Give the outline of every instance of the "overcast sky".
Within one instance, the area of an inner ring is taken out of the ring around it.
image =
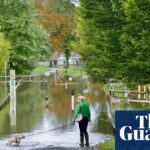
[[[79,0],[72,0],[72,2],[77,8],[79,5]]]

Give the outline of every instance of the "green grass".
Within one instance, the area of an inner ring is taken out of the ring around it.
[[[100,145],[100,149],[103,150],[115,150],[115,140],[113,139],[111,140],[106,142]]]
[[[48,71],[51,70],[49,67],[41,66],[37,66],[32,72],[31,74],[43,74]]]
[[[62,75],[66,75],[65,74],[67,75],[74,76],[81,76],[81,73],[83,75],[87,75],[83,68],[71,67],[67,69],[63,69],[59,71],[61,72],[58,72]]]
[[[103,87],[104,90],[106,95],[109,95],[109,84],[104,84]]]

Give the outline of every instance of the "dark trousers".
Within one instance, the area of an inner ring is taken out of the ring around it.
[[[82,136],[88,136],[87,129],[88,123],[88,119],[89,118],[85,117],[79,122],[80,136],[84,137]]]

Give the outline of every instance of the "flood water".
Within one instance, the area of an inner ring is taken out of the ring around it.
[[[73,90],[75,94],[75,105],[77,105],[77,96],[82,95],[86,96],[86,101],[89,103],[91,112],[91,122],[89,123],[88,130],[90,138],[90,145],[94,146],[98,144],[111,139],[113,134],[113,130],[111,125],[107,117],[105,103],[108,97],[106,96],[102,86],[100,85],[93,85],[86,81],[81,84],[69,84],[66,90],[64,85],[55,86],[51,78],[46,82],[30,82],[22,83],[18,88],[16,92],[17,93],[16,114],[16,118],[10,118],[9,105],[6,106],[0,113],[0,150],[10,149],[15,150],[20,150],[33,149],[45,147],[50,146],[75,147],[79,147],[79,131],[77,122],[74,126],[70,125],[73,116],[71,108],[71,94]],[[26,138],[22,140],[20,146],[7,146],[6,144],[10,138],[21,134],[25,135]],[[46,107],[45,98],[48,95],[48,107]]]

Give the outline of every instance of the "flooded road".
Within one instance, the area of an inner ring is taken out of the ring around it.
[[[45,83],[23,83],[17,90],[17,107],[16,118],[10,118],[9,111],[9,105],[3,109],[0,113],[0,150],[24,150],[41,148],[48,147],[64,147],[68,148],[70,147],[75,148],[79,148],[79,131],[77,122],[74,126],[70,125],[73,115],[71,109],[71,92],[74,91],[76,100],[77,96],[82,95],[86,96],[86,101],[89,103],[91,112],[91,122],[89,123],[88,130],[90,138],[90,144],[93,148],[98,144],[111,139],[113,134],[113,130],[111,125],[107,117],[105,103],[107,101],[107,97],[105,94],[101,85],[92,85],[87,82],[80,84],[69,84],[66,90],[64,85],[55,86],[50,79],[49,82]],[[20,146],[7,146],[6,144],[10,138],[21,134],[25,135],[26,138],[22,140]],[[48,107],[45,106],[45,97],[48,96]],[[77,101],[75,100],[75,105],[77,105]]]

